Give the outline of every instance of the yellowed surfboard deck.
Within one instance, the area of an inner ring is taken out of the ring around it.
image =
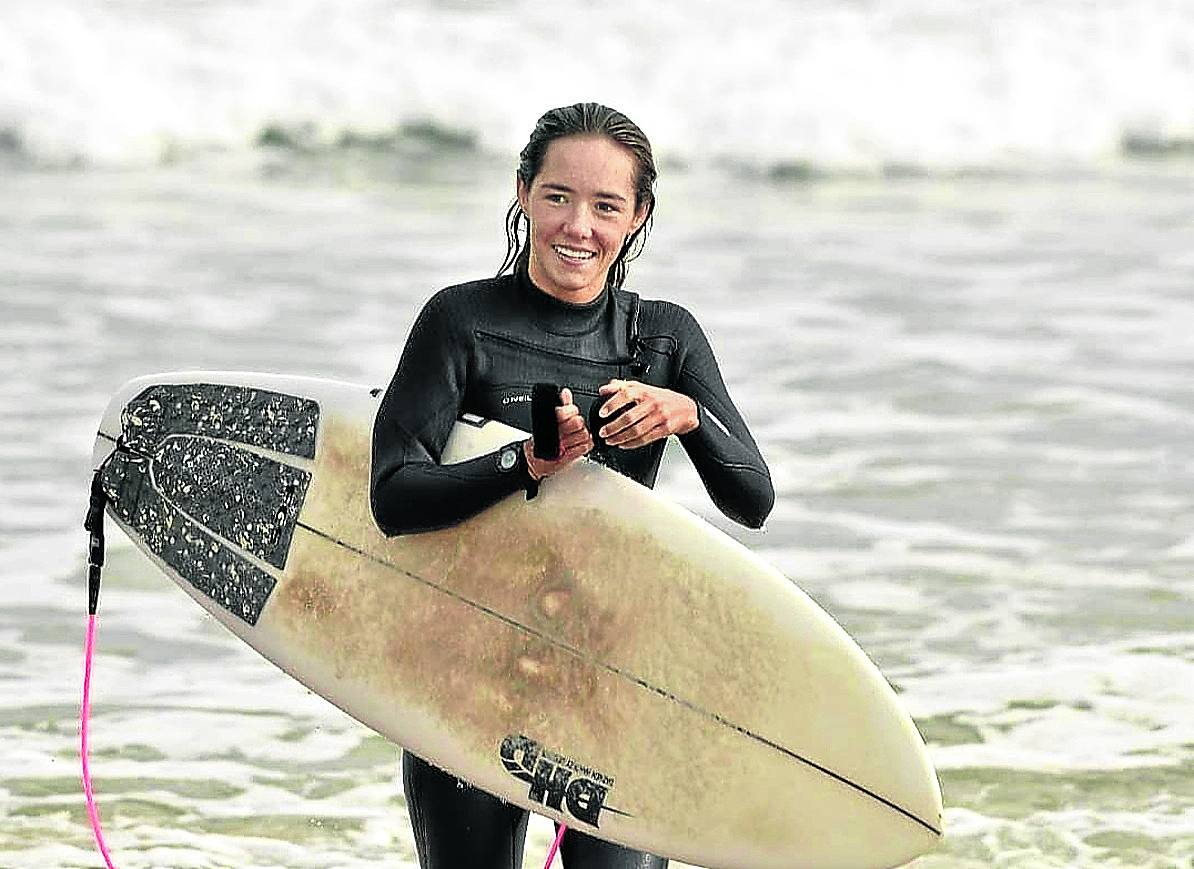
[[[106,411],[95,446],[113,517],[168,575],[227,627],[291,675],[392,741],[513,803],[604,838],[701,866],[752,869],[896,866],[932,848],[941,836],[942,796],[922,739],[888,683],[847,634],[794,584],[736,541],[666,499],[598,464],[584,461],[546,481],[535,500],[516,494],[453,529],[386,539],[374,525],[369,506],[370,441],[377,391],[330,381],[256,374],[191,372],[140,377],[121,388]],[[526,435],[498,422],[465,418],[453,431],[443,461],[461,461]]]

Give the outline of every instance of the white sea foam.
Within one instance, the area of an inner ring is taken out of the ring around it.
[[[1187,4],[1161,0],[974,4],[961,0],[840,4],[826,0],[794,6],[775,0],[740,3],[578,3],[405,4],[400,7],[375,0],[331,4],[317,0],[177,4],[89,3],[84,0],[7,0],[0,37],[0,128],[8,145],[44,162],[150,163],[207,147],[245,149],[270,127],[301,145],[332,145],[345,133],[366,139],[387,136],[404,124],[430,125],[447,135],[436,147],[473,142],[508,154],[520,147],[531,124],[543,108],[594,98],[621,107],[645,124],[663,153],[687,160],[723,157],[743,164],[835,168],[995,166],[1115,158],[1126,144],[1143,151],[1189,147],[1193,139],[1194,15]]]
[[[1088,646],[1063,647],[1021,656],[1006,656],[996,665],[959,665],[953,673],[939,671],[928,678],[910,674],[900,680],[904,698],[916,715],[956,715],[979,731],[980,741],[934,748],[935,761],[943,768],[998,767],[1059,772],[1074,769],[1124,769],[1175,764],[1194,735],[1194,664],[1183,658],[1122,645],[1110,650]]]

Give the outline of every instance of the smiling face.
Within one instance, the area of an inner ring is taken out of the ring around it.
[[[517,189],[519,202],[530,221],[529,272],[532,280],[541,290],[568,303],[590,302],[603,292],[609,269],[618,256],[627,237],[641,226],[647,215],[647,206],[635,207],[636,162],[630,151],[604,136],[585,136],[556,138],[548,147],[539,172],[528,187],[518,178]]]

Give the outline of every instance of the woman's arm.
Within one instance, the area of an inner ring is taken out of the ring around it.
[[[511,494],[532,484],[520,444],[517,463],[505,468],[500,460],[502,450],[456,464],[440,465],[440,458],[450,432],[461,411],[472,353],[471,327],[467,326],[467,313],[459,287],[438,292],[424,307],[411,330],[396,371],[380,405],[373,429],[370,497],[374,519],[386,535],[432,530],[457,524]]]
[[[699,424],[692,431],[678,435],[713,501],[727,516],[748,527],[760,529],[774,504],[774,490],[767,465],[745,422],[729,396],[716,359],[705,333],[692,315],[679,307],[679,325],[684,334],[680,345],[683,356],[676,388],[697,403]]]
[[[713,501],[725,515],[749,528],[761,528],[775,504],[775,493],[767,463],[728,392],[712,347],[696,318],[683,308],[676,305],[679,352],[683,353],[676,389],[696,401],[698,424],[695,429],[679,437]]]
[[[693,316],[680,306],[663,302],[680,356],[673,390],[632,381],[613,380],[601,388],[603,416],[615,418],[597,431],[611,445],[634,449],[676,433],[690,457],[715,504],[729,517],[748,527],[760,528],[774,504],[774,491],[766,464],[744,421],[729,396],[709,342]],[[626,409],[621,416],[613,416],[621,407]]]

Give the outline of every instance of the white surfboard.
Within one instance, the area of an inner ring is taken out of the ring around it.
[[[453,529],[387,538],[374,526],[369,507],[370,439],[378,391],[337,382],[271,375],[191,372],[137,378],[118,390],[102,419],[95,450],[114,519],[166,574],[240,638],[294,677],[385,737],[501,798],[595,835],[695,865],[728,869],[895,867],[934,847],[942,832],[940,788],[920,735],[888,683],[850,637],[793,583],[743,546],[665,498],[598,464],[584,461],[549,479],[531,502],[518,493]],[[461,461],[526,435],[501,423],[466,417],[453,430],[443,461]]]

